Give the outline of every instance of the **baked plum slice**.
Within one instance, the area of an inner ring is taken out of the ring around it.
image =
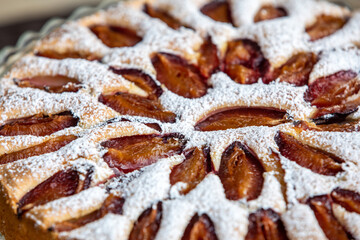
[[[239,142],[234,142],[225,150],[222,156],[218,173],[218,175],[223,185],[225,191],[226,197],[230,200],[238,200],[244,198],[249,201],[255,199],[260,195],[264,181],[263,175],[264,169],[260,162],[253,152],[246,146]]]
[[[306,53],[302,52],[304,53],[299,53],[291,57],[285,64],[278,68],[273,71],[271,80],[279,79],[281,83],[282,82],[286,82],[298,86],[308,85],[309,76],[314,66],[317,61],[317,56],[312,53]]]
[[[259,209],[259,210],[249,215],[249,221],[248,232],[244,240],[256,240],[260,239],[273,240],[287,240],[288,238],[286,234],[285,228],[281,220],[280,216],[276,212],[271,209]]]
[[[135,31],[131,29],[119,26],[105,25],[95,25],[90,27],[90,30],[106,45],[111,48],[130,47],[135,45],[141,41],[142,39],[143,38],[139,37]]]
[[[340,71],[331,75],[317,79],[311,84],[307,90],[304,95],[304,99],[309,102],[314,106],[318,108],[317,112],[313,118],[317,118],[329,114],[348,114],[352,112],[357,109],[360,104],[360,82],[357,77],[357,73],[353,71],[349,70],[347,71]]]
[[[102,58],[98,56],[90,53],[83,53],[74,51],[58,52],[59,51],[48,49],[50,50],[42,50],[35,53],[36,56],[44,57],[48,58],[61,60],[64,59],[68,58],[79,59],[85,59],[91,61],[99,60]]]
[[[129,240],[151,240],[155,239],[157,233],[160,227],[160,225],[162,217],[162,202],[158,202],[155,207],[151,207],[147,209],[142,213],[134,224],[133,228],[129,236]]]
[[[286,112],[280,110],[268,108],[254,107],[253,108],[247,107],[236,107],[234,108],[226,108],[217,110],[198,122],[195,126],[195,130],[202,131],[214,131],[221,130],[232,129],[251,126],[275,126],[289,121],[286,118]]]
[[[89,167],[85,172],[72,169],[60,171],[55,174],[54,175],[38,185],[23,196],[18,203],[18,215],[20,216],[26,211],[36,206],[45,204],[51,201],[64,197],[70,196],[80,192],[81,191],[89,188],[91,183],[93,172],[93,168]]]
[[[0,157],[0,165],[9,163],[22,159],[40,155],[56,151],[68,144],[77,138],[77,137],[72,135],[68,135],[66,136],[62,136],[54,138],[37,145],[11,153],[2,155]]]
[[[313,119],[313,121],[316,125],[316,129],[321,131],[340,132],[347,132],[360,131],[359,120],[348,118],[347,118],[349,114],[350,114],[357,110],[358,109],[354,109],[354,110],[348,113],[342,114],[334,113],[336,114],[326,115],[317,119]]]
[[[254,22],[258,22],[263,21],[274,19],[286,16],[288,15],[285,9],[281,7],[277,7],[270,5],[264,5],[266,6],[262,6],[256,14],[254,18]]]
[[[154,18],[160,19],[162,21],[166,24],[171,28],[176,30],[183,26],[181,23],[169,14],[166,12],[153,7],[149,4],[145,4],[144,7],[144,12],[150,16]]]
[[[351,132],[360,131],[360,127],[359,120],[355,120],[343,118],[344,117],[338,118],[333,116],[333,117],[329,119],[324,119],[326,118],[320,120],[316,119],[312,122],[308,122],[300,121],[294,122],[294,126],[295,126],[304,130],[317,131],[339,132]]]
[[[157,80],[166,86],[166,88],[178,95],[187,98],[198,98],[203,96],[206,94],[207,90],[206,80],[204,76],[202,76],[198,67],[194,65],[190,64],[184,59],[176,55],[160,52],[155,54],[152,58],[152,63],[157,73]]]
[[[331,197],[334,203],[336,203],[340,205],[346,209],[347,211],[354,212],[360,214],[360,194],[353,191],[339,188],[335,188],[331,193]]]
[[[355,121],[348,120],[350,121],[346,121],[339,123],[326,124],[318,125],[317,126],[321,131],[338,132],[356,132],[360,131],[359,121]]]
[[[314,148],[302,143],[290,135],[282,132],[278,132],[275,137],[275,141],[279,148],[280,153],[285,157],[303,167],[307,168],[316,173],[329,176],[334,176],[338,173],[343,171],[341,165],[344,161],[338,157],[319,149]]]
[[[285,179],[285,171],[281,162],[281,160],[279,154],[270,149],[270,153],[266,159],[260,159],[261,163],[264,168],[265,172],[272,172],[280,184],[281,188],[281,191],[283,195],[285,202],[287,202],[287,187]]]
[[[56,114],[48,116],[49,115],[39,114],[29,117],[22,118],[9,120],[8,122],[0,127],[0,135],[3,136],[31,135],[38,136],[46,136],[66,128],[73,127],[78,124],[79,119],[75,117],[69,112],[64,112],[62,113]]]
[[[162,93],[163,92],[160,86],[158,86],[152,78],[147,74],[140,70],[136,69],[119,69],[111,67],[111,70],[115,73],[120,75],[125,78],[125,79],[134,83],[149,94],[148,98],[153,99],[155,99],[159,97]]]
[[[317,220],[325,235],[329,240],[343,240],[354,239],[350,235],[337,220],[334,215],[332,209],[332,203],[330,198],[326,195],[321,195],[310,198],[307,202],[310,207],[313,211]]]
[[[327,15],[321,15],[319,16],[318,16],[314,24],[306,28],[306,32],[310,37],[311,41],[314,41],[323,38],[332,34],[343,27],[347,21],[347,18],[340,17]]]
[[[205,177],[212,169],[211,162],[209,154],[209,149],[203,148],[201,149],[197,147],[188,150],[185,154],[185,160],[181,163],[173,167],[170,176],[170,184],[173,185],[178,182],[182,182],[187,184],[186,188],[182,189],[181,193],[186,194],[197,186]]]
[[[100,95],[99,100],[102,103],[108,106],[116,111],[121,114],[125,115],[138,116],[152,118],[156,119],[162,122],[175,122],[176,118],[175,114],[169,111],[165,111],[159,101],[159,100],[155,99],[147,98],[133,94],[118,92],[114,94],[104,95]]]
[[[205,15],[216,21],[221,22],[233,24],[230,7],[228,2],[224,0],[216,0],[208,3],[201,7],[200,11]]]
[[[158,131],[158,132],[162,132],[162,128],[161,127],[158,123],[152,122],[140,122],[143,124],[149,127]],[[116,117],[116,118],[111,119],[105,122],[104,124],[109,124],[119,122],[135,122],[137,121],[133,121],[126,118],[120,118]]]
[[[207,79],[215,72],[220,69],[220,62],[218,50],[216,45],[212,42],[211,37],[207,37],[204,41],[200,48],[200,56],[198,60],[199,69],[201,74]]]
[[[218,238],[216,234],[214,225],[212,221],[208,215],[203,213],[200,217],[198,214],[195,214],[190,221],[184,232],[183,236],[182,236],[181,240],[196,240],[194,239],[201,240],[218,240]]]
[[[116,169],[119,175],[127,173],[136,170],[154,163],[159,159],[169,157],[181,153],[185,145],[185,142],[182,135],[173,133],[175,134],[159,135],[155,134],[147,135],[143,135],[129,136],[111,139],[100,144],[104,147],[108,148],[108,152],[103,156],[105,162],[112,168]]]
[[[158,132],[162,132],[162,130],[161,126],[157,123],[144,123],[145,125],[149,127],[158,131]]]
[[[75,218],[61,222],[55,224],[48,229],[51,231],[62,232],[66,231],[70,231],[83,226],[87,224],[95,221],[103,217],[107,214],[109,213],[121,215],[123,212],[123,205],[125,201],[125,199],[115,195],[111,194],[105,199],[105,200],[100,209],[97,210],[79,218]]]
[[[18,79],[14,80],[16,84],[20,87],[33,88],[39,89],[52,93],[75,92],[77,92],[81,87],[80,82],[76,79],[65,76],[59,75],[55,75],[57,76],[36,76],[28,78]]]
[[[252,84],[257,82],[261,77],[265,81],[267,77],[269,71],[270,65],[267,59],[266,60],[261,51],[260,46],[255,42],[251,40],[247,39],[239,39],[228,42],[228,47],[225,56],[223,64],[224,72],[232,79],[236,82],[242,84]]]

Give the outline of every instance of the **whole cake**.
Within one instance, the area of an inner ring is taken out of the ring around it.
[[[18,60],[0,81],[0,231],[7,240],[31,239],[136,240],[174,240],[331,239],[360,239],[360,110],[360,14],[325,1],[307,0],[234,0],[223,1],[194,0],[136,0],[123,2],[75,21],[69,21],[39,41],[33,50]]]

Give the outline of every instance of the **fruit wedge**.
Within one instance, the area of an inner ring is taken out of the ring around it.
[[[138,36],[136,32],[128,28],[118,26],[96,25],[90,27],[90,30],[106,45],[111,48],[119,47],[130,47],[135,45],[140,42],[142,38]]]
[[[290,135],[282,132],[278,132],[275,137],[275,141],[279,148],[279,150],[282,155],[290,160],[295,162],[301,166],[307,168],[316,173],[330,176],[334,176],[338,173],[343,171],[341,164],[343,160],[331,154],[319,149],[314,148],[302,143]]]
[[[186,194],[197,186],[211,170],[211,161],[208,152],[210,150],[202,148],[202,149],[196,147],[189,150],[185,153],[185,160],[181,163],[173,167],[170,176],[170,182],[172,186],[178,182],[182,182],[187,184],[187,187],[181,191],[182,194]]]
[[[58,232],[69,231],[70,231],[83,226],[91,222],[93,222],[103,217],[107,214],[109,213],[116,214],[122,214],[123,212],[122,210],[125,199],[121,198],[121,197],[110,194],[106,199],[100,209],[97,210],[82,217],[72,219],[54,224],[53,226],[49,228],[49,230]]]
[[[257,82],[261,77],[265,82],[270,66],[268,60],[264,57],[258,44],[252,40],[246,39],[241,39],[228,42],[228,46],[224,60],[224,72],[229,75],[229,77],[238,83],[245,84],[252,84]]]
[[[62,136],[54,138],[37,145],[21,150],[7,154],[1,155],[0,158],[0,165],[2,164],[6,164],[12,162],[22,159],[40,155],[56,151],[68,144],[77,138],[77,137],[72,135],[68,135],[66,136]]]
[[[288,122],[285,116],[286,112],[280,110],[268,108],[244,107],[238,107],[234,108],[225,108],[217,110],[213,113],[209,113],[208,116],[198,122],[195,126],[195,130],[202,131],[213,131],[231,129],[246,127],[251,126],[275,126],[284,123]]]
[[[359,120],[343,119],[341,120],[343,121],[333,121],[329,122],[317,123],[315,120],[315,123],[310,123],[302,121],[294,123],[295,126],[304,130],[318,131],[339,132],[349,132],[360,131]]]
[[[215,72],[218,70],[220,66],[220,62],[218,50],[216,45],[212,42],[211,37],[207,37],[204,41],[200,48],[200,56],[198,60],[198,64],[200,69],[200,73],[207,79],[208,78]]]
[[[155,239],[157,233],[160,227],[160,225],[162,217],[162,203],[160,202],[155,206],[157,207],[153,207],[149,208],[143,212],[134,224],[134,226],[130,234],[129,239],[130,240],[151,240]]]
[[[39,114],[29,117],[9,120],[6,124],[0,127],[0,135],[5,136],[30,135],[41,136],[46,136],[66,128],[72,127],[76,126],[79,120],[78,118],[73,117],[71,113],[67,112],[61,113],[49,116],[43,114]]]
[[[353,191],[339,188],[335,188],[331,193],[331,197],[333,201],[334,202],[341,205],[343,207],[348,211],[353,212],[360,214],[360,194]]]
[[[280,216],[276,212],[271,209],[261,209],[249,215],[249,221],[248,232],[244,240],[287,240],[288,238],[286,234],[285,228],[282,222]]]
[[[70,196],[77,193],[90,187],[92,177],[93,173],[93,168],[88,168],[86,174],[80,172],[76,170],[66,170],[58,172],[48,179],[41,183],[22,197],[18,203],[18,215],[20,216],[26,211],[36,206],[41,205],[60,198]]]
[[[160,86],[158,86],[150,76],[142,71],[137,69],[121,69],[111,68],[111,70],[115,73],[120,75],[125,78],[125,79],[134,83],[149,94],[148,98],[153,99],[155,99],[159,97],[162,93],[163,92]]]
[[[122,137],[109,140],[101,144],[103,147],[108,148],[108,152],[103,157],[106,163],[112,168],[117,169],[117,174],[124,174],[141,168],[156,162],[159,159],[169,157],[176,154],[180,154],[184,148],[185,142],[180,134],[175,134],[159,135],[153,134],[151,135],[141,135]]]
[[[215,0],[208,3],[201,7],[200,11],[205,15],[216,21],[221,22],[229,23],[231,24],[233,23],[231,13],[230,7],[228,2],[223,0],[217,1],[219,0]]]
[[[102,58],[98,56],[90,53],[84,53],[72,51],[63,52],[59,52],[54,50],[45,50],[43,51],[39,51],[34,54],[37,56],[44,57],[53,59],[57,59],[59,60],[68,58],[79,59],[85,59],[91,61],[99,60]]]
[[[285,179],[285,171],[283,167],[280,159],[279,154],[270,149],[271,153],[268,157],[267,159],[260,159],[261,163],[264,168],[265,172],[273,172],[274,175],[280,184],[281,188],[281,191],[283,195],[285,202],[287,202],[287,187]]]
[[[261,164],[255,155],[249,148],[239,142],[234,142],[225,150],[222,156],[220,165],[218,175],[223,185],[225,192],[227,198],[231,200],[236,200],[244,198],[249,201],[255,199],[260,195],[264,181],[263,174],[264,170]]]
[[[160,103],[160,101],[156,99],[146,98],[133,94],[118,92],[114,94],[104,95],[100,95],[99,100],[102,103],[108,106],[116,111],[121,114],[126,115],[147,117],[156,119],[163,122],[175,122],[176,118],[175,114],[169,111],[165,111]]]
[[[306,31],[310,37],[311,41],[314,41],[323,38],[332,34],[343,27],[347,21],[347,19],[345,18],[335,16],[325,15],[322,15],[318,16],[314,24],[306,28]]]
[[[58,75],[56,76],[35,76],[30,78],[26,78],[19,80],[15,80],[15,83],[20,87],[24,87],[35,88],[43,90],[52,93],[72,92],[76,92],[81,88],[80,84],[82,84],[76,79],[67,77],[67,76]]]
[[[159,19],[165,23],[171,28],[175,29],[176,30],[182,26],[182,24],[177,20],[166,12],[155,8],[149,4],[145,4],[144,7],[144,12],[150,16],[154,18],[158,18]]]
[[[262,7],[261,7],[254,17],[254,22],[258,22],[262,21],[269,20],[282,17],[287,16],[287,13],[285,9],[281,7],[275,7],[271,5],[266,5]]]
[[[272,80],[278,79],[282,82],[286,82],[298,86],[308,85],[309,76],[314,66],[317,61],[317,56],[312,53],[298,53],[290,58],[286,63],[279,68],[274,70],[272,74]]]
[[[317,118],[329,114],[348,114],[356,110],[360,104],[360,82],[357,78],[357,74],[353,71],[350,70],[346,71],[340,71],[331,75],[324,77],[318,79],[310,85],[308,89],[304,95],[304,99],[312,104],[318,108],[318,110],[314,117]]]
[[[160,53],[155,54],[152,58],[152,63],[157,73],[157,80],[166,86],[166,88],[178,95],[187,98],[198,98],[203,96],[206,94],[207,90],[206,80],[204,76],[202,76],[198,67],[188,63],[186,60],[176,55],[165,53]]]
[[[197,214],[195,214],[190,221],[184,232],[184,234],[181,240],[218,240],[218,238],[215,232],[215,228],[213,223],[210,218],[207,214],[203,214],[200,216]]]
[[[316,196],[309,199],[308,203],[310,207],[313,211],[317,220],[325,235],[329,240],[344,240],[353,239],[345,230],[337,220],[333,214],[331,205],[331,201],[327,195],[319,195],[321,196]]]

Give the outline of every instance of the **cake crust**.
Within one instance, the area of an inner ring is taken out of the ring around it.
[[[309,0],[235,0],[221,1],[199,0],[136,0],[123,2],[79,19],[67,22],[38,41],[33,51],[17,61],[0,81],[0,231],[7,239],[106,239],[191,239],[196,237],[210,239],[254,239],[273,234],[279,239],[331,239],[335,233],[347,239],[360,239],[360,182],[359,177],[360,133],[360,49],[360,14],[325,1]]]

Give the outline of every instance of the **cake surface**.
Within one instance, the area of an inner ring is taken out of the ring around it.
[[[126,1],[75,21],[69,21],[40,40],[32,51],[17,61],[0,82],[0,230],[6,240],[17,239],[158,239],[202,239],[206,240],[225,239],[360,239],[360,111],[360,13],[324,1],[308,0],[236,0],[220,1],[198,0],[136,0]]]

